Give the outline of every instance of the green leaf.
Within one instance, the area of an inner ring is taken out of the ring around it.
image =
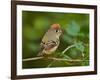
[[[68,43],[72,43],[73,42],[73,38],[67,35],[63,35],[63,37],[62,37],[64,41]]]
[[[76,43],[76,48],[82,52],[84,52],[84,47],[82,43],[83,42],[78,42],[80,43]]]
[[[79,31],[80,31],[80,26],[74,21],[72,21],[68,26],[66,30],[69,35],[73,36],[77,36]]]

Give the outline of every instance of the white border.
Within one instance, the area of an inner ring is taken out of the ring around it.
[[[17,75],[26,75],[35,74],[33,73],[37,74],[41,74],[54,73],[62,73],[77,72],[92,71],[94,71],[94,10],[92,9],[84,9],[68,8],[64,8],[50,7],[34,6],[33,6],[17,5]],[[89,24],[90,22],[90,28],[91,26],[90,31],[90,55],[91,53],[90,58],[90,66],[75,67],[71,67],[55,68],[48,68],[32,69],[22,69],[22,10],[31,11],[36,11],[49,12],[47,11],[52,12],[56,12],[71,13],[81,13],[88,14],[86,13],[90,14],[90,20]]]

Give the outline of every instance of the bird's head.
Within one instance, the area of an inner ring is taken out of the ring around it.
[[[56,36],[60,37],[61,33],[62,35],[62,30],[60,25],[58,24],[52,24],[50,30],[52,30],[52,31]]]

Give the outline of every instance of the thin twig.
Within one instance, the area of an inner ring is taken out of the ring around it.
[[[54,59],[50,64],[48,64],[47,68],[51,66],[55,61]],[[64,57],[69,58],[71,61],[72,59],[70,57],[64,54],[60,54],[60,55],[64,55]]]
[[[63,54],[60,54],[64,56],[64,58],[71,59],[73,59],[67,55]]]
[[[80,59],[73,60],[65,59],[53,57],[48,57],[48,59],[50,59],[58,61],[90,61],[88,60],[78,60]]]
[[[55,61],[54,60],[46,67],[49,68]]]
[[[45,57],[35,57],[33,58],[24,59],[21,61],[25,61],[36,60],[44,58]]]
[[[71,48],[76,46],[74,45],[76,44],[69,46],[61,53],[63,54]]]

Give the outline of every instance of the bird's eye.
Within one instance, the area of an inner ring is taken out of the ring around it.
[[[59,32],[59,30],[56,30],[56,32]]]

